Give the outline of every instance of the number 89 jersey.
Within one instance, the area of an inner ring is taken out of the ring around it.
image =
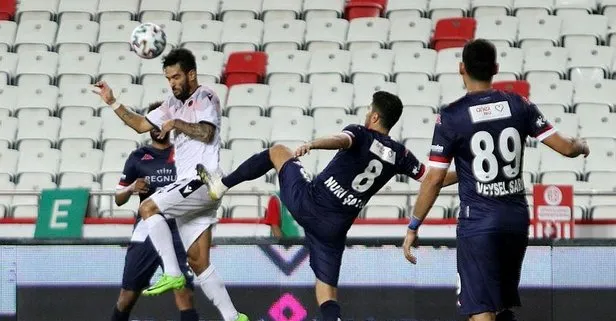
[[[542,140],[556,132],[543,116],[535,105],[519,95],[490,90],[482,92],[470,93],[441,110],[436,122],[430,156],[430,166],[446,169],[454,158],[458,176],[460,203],[460,225],[465,220],[484,220],[486,229],[495,228],[499,230],[515,229],[516,225],[520,231],[527,229],[529,219],[527,202],[524,193],[525,188],[522,176],[523,166],[524,142],[528,136]]]

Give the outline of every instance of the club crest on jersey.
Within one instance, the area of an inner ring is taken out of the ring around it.
[[[373,141],[370,148],[370,152],[371,152],[380,158],[380,159],[393,165],[395,165],[396,152],[392,150],[392,149],[388,147],[383,145],[383,144],[376,140],[373,140]]]
[[[142,161],[147,160],[152,160],[154,159],[153,156],[152,156],[149,154],[145,154],[141,159]]]
[[[490,121],[507,118],[511,117],[511,112],[510,107],[507,101],[501,101],[499,102],[491,103],[487,104],[477,105],[469,107],[469,112],[473,123],[477,123],[481,122]]]

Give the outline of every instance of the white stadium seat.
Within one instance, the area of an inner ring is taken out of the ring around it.
[[[467,13],[470,8],[470,0],[430,0],[428,7],[428,13],[434,24],[440,19],[444,18],[457,17],[464,17]]]
[[[400,91],[399,96],[404,106],[418,106],[429,107],[436,111],[440,105],[440,99],[441,95],[440,86],[437,82],[425,82],[403,87],[404,89]]]
[[[58,6],[58,21],[62,22],[67,21],[75,20],[82,21],[86,21],[93,20],[97,11],[99,0],[61,0]]]
[[[542,16],[528,16],[519,17],[519,22],[518,39],[520,48],[525,49],[528,47],[549,47],[558,45],[559,41],[562,22],[562,18],[554,16]]]
[[[0,117],[0,150],[6,149],[13,144],[15,140],[18,126],[18,122],[17,118],[11,117],[6,117],[4,118]]]
[[[304,36],[306,29],[306,22],[302,20],[274,20],[265,22],[264,26],[263,41],[263,50],[268,53],[276,51],[280,51],[299,50],[303,48],[304,42]]]
[[[526,50],[524,68],[524,77],[527,81],[532,82],[535,80],[539,82],[542,81],[551,81],[564,78],[565,71],[567,66],[568,56],[568,50],[560,47],[534,47]]]
[[[27,0],[25,1],[21,1],[17,9],[16,20],[21,23],[25,22],[29,20],[51,20],[55,15],[57,11],[59,0]]]
[[[56,75],[59,58],[58,54],[54,52],[47,52],[39,51],[37,52],[23,52],[19,53],[19,60],[16,71],[16,81],[18,84],[35,85],[52,84],[53,81]]]
[[[511,14],[513,6],[513,0],[473,0],[472,3],[472,17],[479,18],[491,16],[506,16]]]
[[[70,173],[89,173],[93,178],[98,175],[100,170],[103,156],[103,151],[98,149],[93,149],[89,151],[82,151],[64,150],[61,152],[61,156],[59,169],[59,173],[63,174]]]
[[[514,13],[517,17],[524,18],[522,17],[544,16],[549,15],[553,9],[554,0],[514,0]]]
[[[344,0],[310,0],[308,1],[304,0],[303,13],[304,19],[308,22],[313,19],[330,18],[340,18],[343,14],[343,10],[345,2]]]
[[[314,119],[309,116],[301,116],[297,117],[277,119],[273,119],[273,125],[271,133],[270,141],[272,144],[284,141],[298,141],[303,142],[312,140],[314,128]]]
[[[254,51],[258,50],[262,42],[263,30],[263,21],[254,19],[252,20],[228,20],[223,23],[223,28],[221,36],[221,49],[227,56],[231,53],[237,51]]]
[[[574,111],[581,115],[597,112],[610,112],[616,102],[616,98],[614,96],[614,92],[616,92],[616,81],[612,80],[603,80],[599,81],[595,81],[581,82],[576,84],[573,99]]]
[[[202,78],[199,78],[200,82],[204,79],[206,79],[208,83],[216,83],[220,82],[221,78],[221,73],[224,63],[224,54],[220,52],[214,51],[202,51],[194,53],[196,59],[197,65],[197,74]],[[158,69],[162,69],[160,64]]]
[[[404,19],[409,17],[416,18],[420,18],[425,15],[427,8],[428,0],[418,0],[414,1],[402,0],[389,0],[387,4],[386,11],[385,13],[388,18],[393,21],[400,19]]]
[[[13,46],[15,40],[15,36],[17,31],[17,24],[13,21],[0,21],[0,52],[8,52]]]
[[[569,49],[568,72],[569,77],[573,82],[584,81],[595,81],[610,77],[610,69],[615,52],[615,48],[604,46],[577,46]]]
[[[459,64],[462,60],[462,48],[449,48],[438,51],[436,64],[435,75],[436,78],[443,74],[452,74],[457,75],[459,72]]]
[[[437,53],[434,49],[416,48],[418,49],[408,49],[396,52],[393,65],[393,76],[396,81],[401,78],[406,78],[403,76],[408,75],[412,77],[417,75],[427,81],[431,78],[434,73],[436,65]]]
[[[145,22],[153,22],[156,20],[174,20],[181,0],[150,0],[148,1],[141,1],[138,14],[140,21]]]
[[[350,52],[342,50],[320,50],[312,53],[308,69],[308,82],[312,83],[319,82],[317,83],[330,82],[340,82],[345,80],[348,75],[350,66],[351,58]]]
[[[102,24],[102,22],[115,20],[126,21],[132,20],[132,18],[136,17],[140,0],[105,0],[103,1],[99,1],[97,21],[98,19]]]
[[[182,0],[179,6],[178,13],[179,17],[182,22],[190,21],[194,21],[215,20],[219,10],[220,1],[216,0]]]
[[[221,0],[220,16],[222,21],[236,20],[257,19],[260,15],[263,0],[253,0],[249,1],[239,0]]]
[[[167,19],[147,19],[142,22],[148,22],[153,23],[161,27],[161,29],[165,32],[167,44],[166,50],[169,50],[169,48],[174,48],[179,46],[180,42],[181,35],[182,29],[182,24],[178,21]]]
[[[86,85],[91,83],[97,78],[101,58],[98,53],[84,52],[67,52],[69,53],[64,53],[59,56],[59,63],[57,73],[57,82],[59,87],[69,84],[74,85],[79,84]]]
[[[330,50],[343,49],[346,40],[349,23],[346,19],[328,18],[325,19],[317,19],[307,20],[306,27],[305,44],[307,51]]]
[[[358,81],[375,79],[389,81],[394,59],[394,52],[390,50],[376,49],[367,49],[365,50],[357,50],[352,52],[352,56],[350,74],[352,82],[354,83]]]
[[[387,43],[390,24],[389,20],[385,18],[371,17],[352,19],[349,25],[346,43],[347,41],[347,49],[351,51],[370,49],[374,50],[384,48]]]
[[[500,47],[504,46],[507,47],[513,47],[515,44],[517,39],[519,18],[505,15],[503,16],[489,16],[476,18],[477,22],[477,25],[475,33],[475,38],[480,38],[488,40],[495,44],[495,46]]]
[[[389,34],[389,44],[391,49],[395,51],[402,50],[423,48],[428,46],[432,28],[432,23],[430,19],[422,18],[401,18],[393,20],[391,22]]]
[[[97,43],[97,49],[100,54],[109,51],[131,51],[130,44],[132,31],[140,24],[136,21],[112,20],[107,21],[101,20],[99,30],[100,30]],[[121,0],[121,2],[131,2],[129,1]],[[102,1],[101,4],[105,2],[107,1]]]
[[[340,83],[336,84],[324,83],[313,83],[312,92],[311,109],[324,108],[338,108],[347,110],[352,106],[353,98],[353,85],[348,83]]]
[[[77,52],[91,52],[95,47],[99,32],[99,23],[94,21],[80,20],[64,20],[60,23],[56,39],[56,51],[61,54]]]
[[[271,21],[280,20],[293,20],[299,18],[302,10],[303,0],[288,0],[284,1],[272,0],[264,0],[262,6],[262,17],[263,21],[267,23]]]
[[[605,37],[607,31],[608,21],[607,17],[600,15],[582,15],[574,17],[575,23],[563,23],[561,33],[562,39],[562,43],[565,47],[578,46],[589,46],[600,45]]]
[[[299,83],[288,83],[286,84],[282,83],[270,85],[270,92],[268,104],[268,108],[270,109],[270,116],[274,117],[278,113],[288,113],[298,115],[304,114],[310,104],[312,88],[310,84],[297,82]]]
[[[232,119],[235,114],[247,114],[255,116],[259,116],[263,114],[268,104],[270,89],[268,85],[260,84],[239,84],[230,88],[226,105],[226,109],[228,116]]]
[[[271,85],[280,83],[285,84],[292,82],[302,82],[307,73],[309,64],[311,59],[311,53],[303,50],[293,50],[291,51],[279,51],[268,53],[268,60],[266,82]]]
[[[202,21],[196,20],[191,20],[182,22],[182,31],[180,43],[180,46],[194,51],[216,50],[219,47],[223,28],[223,24],[221,21],[211,20],[206,20]]]
[[[571,81],[563,80],[558,80],[553,82],[543,82],[531,84],[530,95],[530,100],[537,105],[543,104],[556,105],[562,105],[567,111],[572,102],[573,92],[573,84]]]

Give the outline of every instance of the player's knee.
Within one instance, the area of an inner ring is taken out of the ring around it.
[[[122,311],[123,312],[127,312],[131,310],[135,304],[138,298],[138,294],[134,291],[130,291],[124,290],[122,289],[119,296],[117,303],[118,310]]]
[[[210,264],[209,260],[205,257],[201,256],[193,256],[189,255],[187,259],[187,261],[190,267],[197,276],[204,272],[209,266]]]
[[[287,146],[280,144],[274,144],[269,150],[270,159],[276,169],[279,169],[285,162],[293,157],[293,153]]]
[[[144,219],[146,219],[156,214],[157,214],[158,210],[156,204],[150,200],[146,200],[140,204],[138,211],[139,215]]]
[[[193,308],[193,292],[190,290],[185,288],[185,289],[178,291],[174,291],[175,297],[175,301],[176,305],[180,311],[189,309]]]

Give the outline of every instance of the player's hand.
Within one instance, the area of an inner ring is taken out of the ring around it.
[[[175,128],[175,119],[171,119],[164,122],[161,127],[160,130],[158,137],[159,139],[163,139],[168,132]]]
[[[149,185],[148,181],[143,178],[138,178],[134,181],[132,185],[133,185],[132,189],[134,193],[141,194],[148,193],[149,189]]]
[[[92,90],[92,92],[100,96],[101,98],[106,104],[111,105],[116,102],[116,100],[113,94],[113,91],[105,81],[98,81],[94,86],[98,89],[96,90]]]
[[[295,157],[300,157],[310,153],[310,151],[312,147],[310,143],[307,143],[302,145],[297,148],[294,154]]]
[[[583,154],[586,159],[589,156],[590,152],[589,146],[585,140],[583,140],[581,141],[582,147],[582,156]]]
[[[404,255],[407,260],[413,264],[417,264],[417,259],[412,253],[412,247],[414,247],[417,239],[417,231],[412,231],[414,230],[407,229],[407,232],[404,240],[403,247]]]

